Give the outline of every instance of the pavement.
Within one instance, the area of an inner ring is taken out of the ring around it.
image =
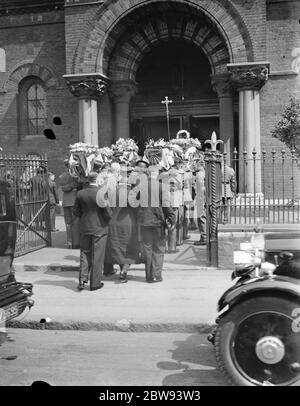
[[[190,387],[215,386],[225,386],[226,382],[221,373],[217,368],[213,345],[206,340],[206,334],[169,333],[135,332],[124,333],[113,331],[66,331],[10,329],[4,334],[0,335],[0,366],[1,370],[0,379],[1,391],[4,386],[29,386],[36,381],[43,381],[52,386],[78,386],[97,387],[100,394],[111,387],[126,386],[140,386],[153,387],[157,386]],[[72,392],[68,390],[68,400],[71,404],[69,396]],[[189,400],[199,400],[199,395],[194,399]],[[119,405],[126,402],[118,401]],[[136,405],[134,400],[131,404]]]
[[[152,284],[145,283],[144,265],[131,265],[128,284],[120,283],[118,273],[112,276],[103,278],[104,286],[102,290],[90,291],[88,287],[83,291],[77,292],[79,265],[79,250],[71,250],[66,248],[63,218],[58,215],[56,225],[60,231],[53,234],[53,246],[36,251],[15,259],[14,263],[17,281],[34,283],[34,305],[28,314],[20,316],[9,323],[10,327],[59,330],[109,330],[147,332],[199,332],[206,333],[214,323],[217,315],[216,305],[220,296],[231,285],[230,276],[232,271],[206,267],[206,248],[194,246],[192,242],[199,238],[198,232],[191,232],[191,239],[186,241],[179,249],[178,253],[165,255],[163,282]],[[48,323],[40,323],[41,319],[47,319]]]

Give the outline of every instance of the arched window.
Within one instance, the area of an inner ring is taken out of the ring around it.
[[[21,134],[25,136],[31,136],[42,135],[46,126],[47,118],[47,94],[42,80],[36,77],[24,78],[19,86],[20,108],[20,124]]]

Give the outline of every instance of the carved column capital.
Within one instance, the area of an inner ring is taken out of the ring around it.
[[[103,75],[95,73],[96,74],[84,74],[64,75],[63,77],[65,78],[67,86],[71,93],[76,97],[81,98],[96,99],[103,95],[105,92],[109,83],[109,79]]]
[[[233,88],[231,80],[230,74],[219,74],[217,75],[211,75],[211,81],[213,89],[217,92],[219,98],[232,97],[233,93]]]
[[[265,83],[268,79],[269,73],[269,62],[251,62],[253,63],[232,64],[228,64],[227,66],[231,76],[231,80],[233,85],[238,91],[243,90],[260,90]]]
[[[121,102],[129,103],[131,99],[135,94],[137,91],[137,84],[135,81],[131,80],[119,80],[121,81],[117,81],[113,82],[109,90],[109,93],[116,103],[118,102],[123,103]]]

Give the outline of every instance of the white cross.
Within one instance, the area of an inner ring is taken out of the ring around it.
[[[166,105],[166,110],[167,124],[168,138],[170,141],[170,134],[169,117],[169,104],[174,102],[171,99],[170,101],[167,95],[164,100],[161,101],[161,103]]]

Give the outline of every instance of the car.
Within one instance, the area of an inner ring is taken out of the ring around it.
[[[218,303],[218,310],[219,314],[213,331],[209,334],[208,338],[214,345],[217,363],[229,384],[245,386],[287,386],[300,384],[300,260],[299,256],[300,244],[300,233],[296,232],[286,233],[256,233],[249,242],[240,243],[240,250],[234,251],[234,262],[235,266],[231,278],[237,280],[229,289],[224,292]]]

